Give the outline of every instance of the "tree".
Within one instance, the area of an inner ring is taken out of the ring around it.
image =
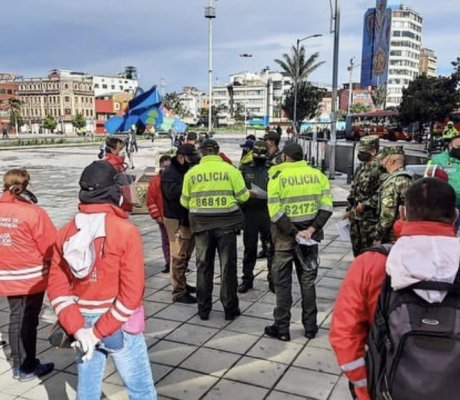
[[[350,109],[350,113],[353,114],[364,113],[369,112],[373,109],[369,106],[364,104],[360,104],[359,103],[351,105]]]
[[[291,77],[295,81],[297,76],[300,82],[308,80],[309,75],[322,65],[324,61],[317,62],[319,55],[318,51],[307,58],[306,53],[304,46],[300,47],[297,53],[297,46],[292,46],[291,50],[291,54],[285,53],[283,54],[281,59],[275,59],[274,61],[280,66],[283,71],[284,75]],[[298,66],[298,76],[297,73],[297,64]]]
[[[218,119],[221,115],[222,114],[228,111],[228,107],[224,104],[220,104],[220,105],[212,107],[212,125],[217,127],[218,123]],[[204,125],[208,125],[208,121],[209,109],[206,107],[202,107],[199,111],[199,123]]]
[[[235,121],[240,122],[244,122],[245,120],[246,115],[245,117],[246,111],[244,105],[241,103],[236,103],[236,106],[234,110],[234,117]]]
[[[387,94],[387,90],[386,85],[383,85],[376,87],[371,91],[371,95],[374,105],[377,109],[383,109],[384,106],[386,102]]]
[[[19,133],[19,126],[20,128],[24,124],[24,120],[21,113],[22,111],[22,101],[16,98],[12,98],[8,99],[8,107],[10,115],[10,124],[15,126],[15,131],[17,136]]]
[[[47,129],[51,131],[51,133],[53,133],[57,126],[57,122],[53,116],[48,115],[43,121],[43,123],[42,125],[44,129]]]
[[[78,136],[79,135],[83,133],[83,130],[86,126],[86,122],[82,114],[77,114],[75,118],[72,121],[72,125],[76,128]]]
[[[419,76],[409,84],[407,88],[403,89],[403,97],[399,109],[399,116],[400,122],[404,125],[419,122],[420,126],[437,121],[444,121],[452,111],[456,110],[460,105],[460,93],[457,88],[460,80],[460,73],[454,72],[450,77],[428,77],[424,75]]]
[[[181,118],[184,118],[190,116],[191,114],[184,106],[177,92],[172,92],[166,94],[163,99],[163,105],[169,110]]]
[[[302,82],[298,85],[297,108],[297,124],[301,123],[305,119],[310,119],[317,116],[321,102],[326,93],[324,89],[317,88],[306,82]],[[283,109],[289,119],[293,120],[294,102],[294,88],[291,88],[286,97],[283,105]]]

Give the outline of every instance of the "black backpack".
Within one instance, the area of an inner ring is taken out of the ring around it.
[[[375,318],[368,337],[368,349],[366,355],[366,364],[368,380],[368,390],[373,400],[445,400],[460,398],[460,269],[453,284],[436,282],[420,282],[402,290],[394,291],[391,287],[391,277],[386,276],[376,309]],[[413,289],[440,291],[440,290],[449,292],[442,303],[428,303],[414,293]],[[390,248],[380,246],[371,250],[388,255]]]

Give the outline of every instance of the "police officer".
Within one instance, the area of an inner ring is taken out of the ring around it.
[[[292,283],[292,263],[294,262],[302,294],[302,320],[305,330],[305,337],[313,339],[318,331],[315,282],[318,266],[318,242],[323,239],[323,228],[332,214],[332,199],[329,182],[326,176],[318,170],[311,167],[303,159],[303,152],[301,146],[295,142],[284,146],[282,157],[284,162],[277,166],[271,168],[268,189],[268,202],[269,212],[272,224],[272,232],[275,251],[272,272],[275,286],[276,302],[274,313],[275,324],[265,327],[265,334],[283,341],[290,341],[289,329],[292,301],[291,287]],[[307,245],[298,245],[305,240]]]
[[[378,213],[379,217],[374,236],[374,244],[389,243],[393,242],[395,238],[393,230],[393,225],[399,217],[399,207],[403,205],[406,192],[413,180],[413,174],[405,169],[405,158],[404,151],[402,146],[397,146],[393,147],[387,147],[382,150],[380,158],[381,164],[389,175],[383,183],[379,192],[379,204]]]
[[[447,124],[446,128],[443,130],[442,135],[442,139],[444,144],[447,145],[454,137],[458,136],[458,132],[454,125],[455,124],[451,121],[450,120]]]
[[[272,165],[276,165],[282,162],[281,152],[279,148],[279,146],[281,138],[275,131],[270,131],[264,136],[264,140],[267,142],[268,148],[268,158]]]
[[[181,199],[181,204],[189,210],[189,218],[192,231],[195,235],[197,274],[197,288],[198,314],[202,320],[208,320],[212,305],[212,298],[215,254],[217,249],[221,266],[221,291],[220,296],[223,306],[226,320],[232,320],[240,314],[237,292],[237,250],[236,235],[237,231],[243,228],[243,215],[238,204],[247,201],[250,196],[240,171],[226,163],[219,155],[219,146],[217,142],[211,139],[207,139],[202,142],[200,149],[202,156],[200,164],[194,167],[185,175]]]
[[[375,228],[378,218],[378,193],[382,171],[379,167],[379,162],[377,159],[377,154],[379,150],[379,137],[376,135],[362,137],[358,147],[358,158],[361,162],[355,174],[347,200],[348,204],[344,215],[344,219],[349,218],[350,222],[350,233],[353,251],[355,256],[359,255],[363,250],[373,245]]]
[[[269,238],[268,241],[271,242],[270,227],[270,218],[268,213],[267,198],[259,195],[257,198],[250,199],[243,207],[245,222],[245,227],[243,237],[244,244],[243,273],[242,282],[238,288],[238,293],[244,293],[253,288],[254,270],[257,257],[257,251],[258,235],[261,231],[261,236]],[[253,146],[253,159],[251,163],[243,165],[241,171],[247,188],[251,189],[253,184],[254,185],[266,192],[268,183],[268,171],[270,164],[267,159],[268,149],[266,142],[262,141],[256,141]],[[272,250],[272,245],[269,245],[267,261],[269,289],[274,291],[271,273],[271,267],[273,255]]]

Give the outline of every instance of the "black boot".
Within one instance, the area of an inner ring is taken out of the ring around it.
[[[253,282],[251,281],[243,281],[238,287],[238,293],[245,293],[249,291],[251,289],[253,289]]]
[[[275,338],[281,341],[286,341],[284,342],[290,341],[290,336],[289,332],[287,333],[283,333],[279,332],[277,327],[275,325],[271,325],[265,327],[264,333],[269,336],[273,338]]]
[[[170,265],[168,264],[166,264],[161,272],[164,273],[169,273],[170,271]]]

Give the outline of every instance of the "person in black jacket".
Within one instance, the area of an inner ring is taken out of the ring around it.
[[[193,304],[197,302],[196,298],[190,294],[196,292],[196,288],[187,285],[186,280],[186,271],[189,261],[194,249],[194,239],[189,226],[188,211],[180,204],[180,200],[184,176],[191,166],[200,160],[194,145],[190,144],[183,144],[177,151],[176,156],[171,159],[171,165],[162,173],[161,180],[161,191],[163,196],[164,216],[164,222],[167,232],[170,246],[171,260],[171,275],[173,301],[188,304]]]
[[[244,293],[253,288],[254,272],[257,256],[258,234],[267,239],[267,261],[269,289],[274,293],[274,288],[271,273],[271,266],[273,258],[273,245],[271,244],[270,225],[270,219],[268,211],[266,194],[268,182],[268,170],[272,165],[268,158],[268,144],[264,141],[256,141],[253,146],[253,160],[248,164],[244,164],[241,169],[242,174],[248,189],[252,189],[254,184],[263,191],[265,195],[260,194],[257,198],[252,198],[242,206],[245,220],[245,226],[243,238],[244,245],[243,272],[242,282],[238,288],[238,293]]]

